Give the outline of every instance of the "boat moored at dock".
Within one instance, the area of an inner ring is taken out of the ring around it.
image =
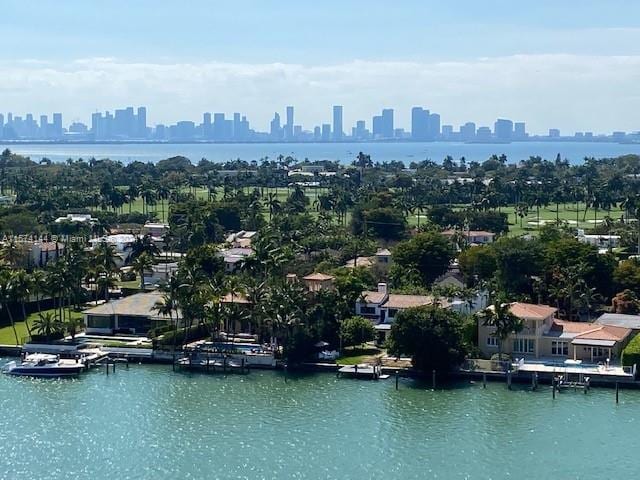
[[[69,377],[77,376],[85,369],[85,363],[79,360],[61,359],[58,355],[37,353],[28,355],[21,362],[11,361],[6,364],[2,367],[2,372],[11,375],[52,378]]]

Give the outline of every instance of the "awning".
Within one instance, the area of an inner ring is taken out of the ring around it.
[[[383,331],[387,331],[391,330],[391,324],[388,324],[382,323],[374,326],[375,331],[376,330]]]
[[[570,342],[574,345],[596,346],[599,347],[614,347],[617,341],[611,340],[605,340],[585,339],[577,338]]]

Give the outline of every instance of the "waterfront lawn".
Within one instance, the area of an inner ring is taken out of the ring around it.
[[[0,328],[0,344],[5,345],[16,345],[16,342],[13,329],[10,325]],[[29,336],[25,323],[26,322],[16,322],[15,324],[19,340],[21,343],[23,339]]]
[[[374,362],[376,357],[382,354],[382,350],[370,345],[360,345],[362,346],[348,347],[344,349],[341,356],[335,362],[341,365],[354,365],[364,363],[370,363]]]
[[[15,345],[16,343],[12,325],[8,325],[0,328],[0,344],[9,345]],[[29,336],[28,330],[24,321],[17,321],[15,324],[20,344],[22,344],[23,340]],[[33,329],[36,321],[39,315],[38,312],[33,312],[27,316],[29,326]],[[82,312],[71,311],[71,317],[81,320],[83,317]],[[55,314],[56,310],[42,310],[43,314],[50,312]],[[65,315],[68,315],[69,311],[65,311]]]

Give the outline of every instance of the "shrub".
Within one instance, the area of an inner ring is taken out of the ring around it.
[[[623,365],[628,366],[633,366],[634,364],[640,367],[640,333],[634,336],[633,338],[624,349],[621,356],[621,361]]]
[[[200,324],[201,325],[196,325],[186,328],[182,328],[177,331],[171,331],[164,334],[161,338],[157,340],[157,344],[161,346],[173,346],[175,341],[175,345],[182,345],[186,339],[189,341],[193,341],[207,337],[210,332],[206,325]]]

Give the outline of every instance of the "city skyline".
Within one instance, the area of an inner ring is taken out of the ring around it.
[[[363,1],[276,5],[250,0],[217,4],[195,0],[185,9],[177,5],[142,0],[134,5],[117,0],[106,4],[69,0],[63,3],[43,0],[36,10],[23,2],[9,0],[3,3],[4,33],[0,64],[4,70],[0,94],[2,111],[63,111],[68,119],[86,121],[90,114],[120,105],[147,105],[152,123],[170,123],[182,118],[199,122],[202,110],[246,113],[262,130],[282,104],[297,106],[296,123],[320,125],[328,120],[325,106],[344,105],[343,125],[376,115],[384,105],[406,112],[416,105],[426,105],[432,110],[448,113],[446,123],[458,125],[472,118],[478,124],[491,125],[497,117],[526,119],[529,131],[543,135],[548,128],[602,132],[638,130],[640,51],[640,30],[634,21],[640,13],[640,4],[612,0],[605,8],[597,1],[528,2],[515,9],[505,0],[483,4],[462,0],[453,7],[438,2],[406,0],[400,9]],[[410,129],[408,116],[396,118],[395,127]],[[264,18],[278,18],[277,25],[265,24]]]
[[[359,119],[350,127],[345,125],[343,119],[344,105],[332,105],[330,122],[311,125],[296,124],[296,107],[288,104],[284,109],[284,117],[275,111],[267,129],[253,128],[246,114],[234,112],[228,117],[226,112],[203,112],[200,122],[180,118],[173,124],[148,124],[147,106],[118,108],[112,111],[92,113],[89,125],[76,120],[65,127],[62,112],[53,113],[49,123],[49,115],[28,113],[23,117],[12,112],[0,113],[0,140],[11,141],[47,140],[66,141],[141,141],[270,142],[323,142],[397,140],[404,141],[508,142],[542,138],[555,139],[572,139],[581,141],[606,140],[621,142],[640,142],[640,131],[622,131],[604,132],[582,131],[568,132],[552,127],[541,135],[528,132],[526,122],[497,117],[492,126],[469,121],[459,125],[444,123],[440,114],[422,106],[413,106],[410,111],[409,129],[397,126],[397,117],[404,117],[405,112],[398,113],[392,108],[382,108],[380,113],[368,119]]]

